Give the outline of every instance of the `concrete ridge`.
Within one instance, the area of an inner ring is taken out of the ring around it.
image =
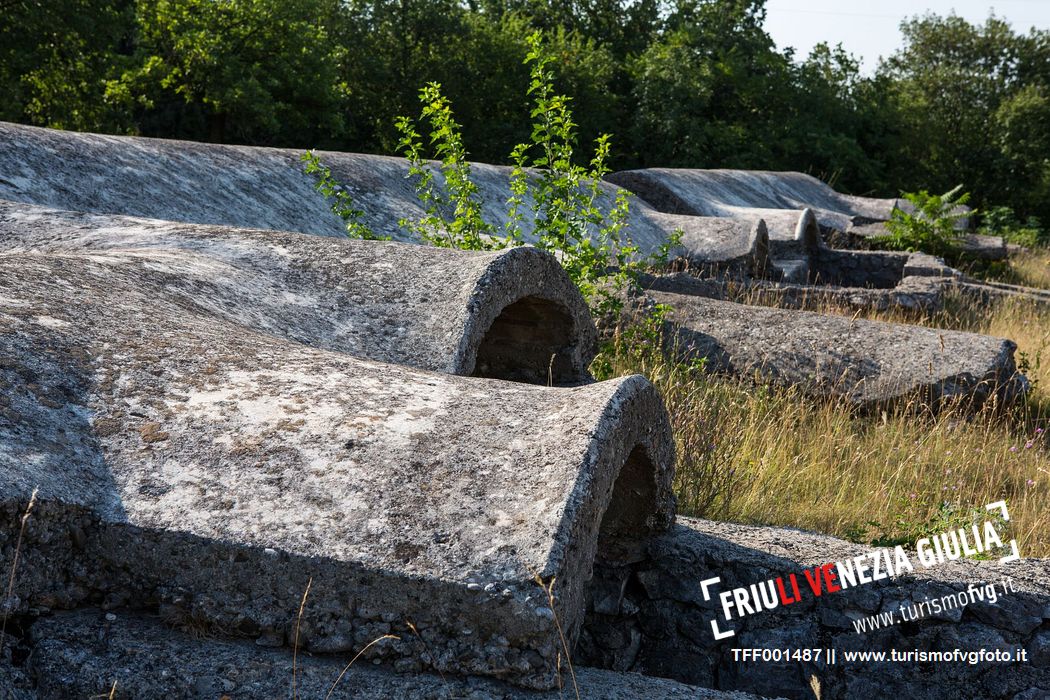
[[[116,265],[144,266],[157,273],[142,279],[155,282],[158,294],[176,291],[186,301],[236,323],[312,346],[430,370],[548,384],[574,384],[591,380],[587,368],[596,351],[596,336],[586,301],[552,255],[527,247],[477,253],[392,242],[374,242],[116,216],[78,213],[0,201],[0,254],[24,253],[104,257]]]
[[[918,396],[935,407],[949,399],[963,399],[975,405],[994,395],[1012,401],[1027,390],[1027,381],[1017,373],[1014,358],[1016,346],[1012,341],[975,334],[795,310],[746,305],[684,294],[650,291],[651,302],[668,305],[672,328],[668,338],[669,348],[690,358],[705,359],[708,370],[800,389],[811,396],[838,396],[861,406],[880,406]]]
[[[0,199],[85,212],[138,216],[193,223],[288,231],[338,237],[344,233],[344,225],[313,186],[315,179],[303,172],[302,150],[210,144],[182,141],[69,132],[0,122]],[[378,234],[412,242],[418,239],[399,225],[400,218],[416,219],[425,213],[415,193],[407,160],[398,157],[318,151],[318,156],[346,188],[363,212],[362,221]],[[708,232],[676,252],[694,265],[762,264],[749,242],[749,228],[704,221],[657,212],[643,201],[635,200],[629,212],[627,234],[643,255],[656,253],[675,229]],[[472,178],[478,186],[483,218],[501,230],[508,223],[505,203],[510,196],[511,167],[472,162]],[[608,214],[621,188],[602,181],[596,207]],[[532,206],[522,206],[524,237],[532,241]],[[712,235],[716,238],[710,249],[701,242]],[[437,184],[442,182],[441,173],[434,173]],[[741,250],[726,257],[731,248]]]

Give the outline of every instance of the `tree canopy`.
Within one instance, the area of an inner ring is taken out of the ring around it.
[[[72,0],[62,4],[33,0],[0,0],[0,118],[60,128],[250,144],[394,153],[398,142],[396,117],[414,112],[420,87],[436,81],[453,105],[472,159],[506,164],[513,145],[526,140],[531,128],[526,36],[541,30],[559,91],[571,95],[581,141],[612,132],[612,166],[736,167],[810,172],[854,193],[895,195],[904,190],[945,190],[964,182],[978,205],[1009,205],[1020,215],[1050,217],[1050,33],[1036,29],[1022,34],[996,16],[976,25],[956,16],[918,16],[903,23],[904,46],[868,76],[842,47],[820,45],[804,58],[778,49],[764,29],[765,0],[129,0]]]

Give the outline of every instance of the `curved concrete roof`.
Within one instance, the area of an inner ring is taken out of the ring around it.
[[[488,376],[544,384],[570,384],[589,380],[587,368],[596,351],[596,335],[586,302],[554,257],[530,247],[477,253],[415,245],[317,237],[294,233],[187,224],[149,219],[77,213],[0,201],[0,251],[90,256],[116,268],[147,270],[138,281],[144,291],[149,284],[160,297],[175,295],[202,311],[274,336],[360,357],[456,374]]]
[[[792,172],[651,168],[612,173],[606,179],[635,193],[659,211],[680,214],[755,219],[764,218],[773,238],[792,239],[797,219],[787,217],[783,210],[812,209],[821,226],[845,232],[854,221],[886,221],[899,201],[895,199],[874,199],[841,194],[816,178],[802,173]]]
[[[670,306],[669,320],[676,325],[675,347],[691,356],[706,358],[709,369],[784,386],[795,386],[813,396],[840,396],[858,404],[881,404],[917,395],[935,403],[952,397],[979,402],[1000,391],[1010,397],[1026,387],[1024,379],[1016,374],[1014,342],[988,336],[803,311],[755,306],[676,293],[649,291],[653,301]]]
[[[288,231],[341,237],[345,226],[314,187],[314,177],[303,172],[300,150],[221,145],[158,139],[67,132],[0,122],[0,199],[91,213],[120,214],[181,222]],[[401,240],[414,240],[414,235],[399,226],[401,218],[415,219],[423,215],[405,158],[318,151],[318,156],[347,188],[364,214],[362,221],[377,233]],[[751,224],[741,228],[657,212],[641,201],[633,200],[626,232],[645,255],[656,252],[674,230],[709,230],[704,239],[686,238],[686,245],[675,253],[698,265],[725,265],[727,251],[740,256],[728,262],[762,267],[761,253],[751,243]],[[485,220],[498,227],[507,223],[506,203],[510,195],[510,167],[473,163],[471,176],[479,188]],[[608,213],[620,188],[604,182],[598,207]],[[526,234],[532,229],[531,206],[521,207]],[[710,248],[704,242],[714,234],[718,240]]]
[[[554,618],[533,576],[558,581],[554,612],[571,640],[583,618],[585,585],[596,557],[613,561],[632,556],[640,538],[667,527],[673,519],[672,444],[666,413],[654,388],[640,376],[564,389],[449,375],[369,360],[268,332],[212,308],[219,285],[209,285],[196,260],[185,268],[163,248],[97,249],[0,253],[0,383],[4,398],[0,423],[0,491],[6,516],[16,517],[35,490],[39,503],[16,592],[22,608],[50,600],[57,582],[69,607],[107,595],[137,606],[159,599],[215,627],[244,626],[258,634],[291,634],[291,618],[310,576],[316,613],[305,620],[307,638],[320,649],[395,618],[428,625],[437,669],[511,677],[523,685],[552,686],[560,645]],[[255,303],[249,294],[237,300],[266,317],[268,303],[264,289]],[[353,250],[339,241],[323,241],[327,250]],[[303,259],[287,255],[287,268],[295,271]],[[406,644],[389,655],[418,655]],[[227,247],[240,239],[219,237]]]

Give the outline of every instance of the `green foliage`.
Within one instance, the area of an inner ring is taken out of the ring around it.
[[[139,0],[136,6],[137,46],[128,69],[107,83],[107,99],[123,102],[127,109],[155,113],[176,110],[206,139],[221,142],[231,140],[264,143],[296,137],[321,140],[342,128],[341,108],[348,90],[337,74],[343,48],[331,44],[325,22],[336,13],[336,0]]]
[[[1023,222],[1018,221],[1013,208],[1004,206],[986,208],[981,218],[982,222],[980,232],[987,235],[996,235],[1001,236],[1008,242],[1030,248],[1050,245],[1050,231],[1043,228],[1039,219],[1034,216],[1030,216]]]
[[[362,221],[364,213],[354,202],[348,190],[337,182],[330,170],[313,151],[308,151],[299,158],[305,163],[304,173],[316,176],[315,189],[330,201],[330,209],[344,221],[347,236],[354,239],[377,240],[390,240],[389,236],[376,235],[367,224]]]
[[[919,539],[932,537],[939,534],[973,526],[990,519],[994,521],[998,532],[1008,530],[1008,523],[998,514],[992,514],[982,507],[966,507],[952,501],[940,501],[931,503],[917,502],[914,493],[912,497],[901,499],[898,506],[899,514],[887,523],[872,520],[862,524],[857,523],[847,528],[846,537],[853,541],[878,547],[913,546]],[[974,559],[989,559],[1000,556],[993,551],[970,557]],[[920,519],[910,515],[918,509],[933,513]]]
[[[1050,217],[1050,31],[1034,29],[1023,35],[995,16],[978,25],[956,16],[922,15],[904,23],[904,46],[869,76],[843,48],[818,44],[807,58],[777,48],[765,29],[765,0],[590,0],[586,3],[525,0],[71,0],[61,3],[26,0],[0,0],[0,118],[62,128],[302,148],[307,145],[352,152],[396,153],[404,135],[396,129],[396,116],[416,112],[419,86],[436,82],[455,109],[458,128],[475,161],[506,163],[516,144],[531,143],[529,35],[542,33],[554,95],[572,94],[574,129],[580,143],[590,144],[603,133],[617,132],[617,151],[609,151],[604,162],[615,169],[649,166],[770,169],[810,172],[856,194],[883,195],[925,187],[938,192],[965,181],[979,206],[995,203],[1013,208],[1020,219]]]
[[[576,129],[569,97],[555,93],[550,65],[553,59],[544,49],[541,36],[535,32],[528,39],[530,49],[525,60],[531,67],[528,93],[533,101],[531,113],[533,121],[530,142],[518,145],[512,153],[513,164],[511,212],[515,217],[523,194],[528,191],[534,204],[534,236],[537,247],[557,254],[568,273],[588,298],[597,301],[600,306],[614,304],[614,290],[623,286],[632,274],[638,250],[624,233],[629,207],[626,191],[620,189],[607,215],[599,205],[606,196],[601,187],[603,176],[609,172],[610,136],[604,133],[596,139],[594,153],[586,167],[575,162]],[[538,169],[538,176],[532,179],[527,173],[529,166]]]
[[[961,184],[943,195],[932,195],[924,190],[917,193],[904,193],[904,198],[914,207],[914,212],[901,208],[896,208],[886,226],[890,233],[875,239],[876,243],[887,249],[905,251],[919,251],[942,256],[955,254],[958,249],[958,234],[956,222],[975,213],[962,208],[969,200],[969,193],[961,193]]]
[[[617,308],[620,290],[632,282],[644,263],[625,231],[629,210],[627,193],[620,189],[610,204],[601,180],[609,171],[610,138],[606,133],[596,138],[593,156],[583,165],[576,161],[577,126],[570,106],[571,98],[556,92],[551,64],[554,60],[538,31],[527,38],[529,49],[524,61],[530,68],[531,138],[513,148],[506,223],[501,231],[484,220],[480,191],[473,181],[461,128],[439,84],[431,82],[419,92],[422,110],[417,121],[404,116],[397,120],[401,150],[408,159],[417,194],[426,213],[418,220],[403,219],[400,224],[432,245],[484,251],[522,243],[527,238],[537,247],[556,255],[567,272],[598,312]],[[424,139],[417,127],[428,130],[427,141],[438,164],[427,160]],[[681,237],[678,232],[662,252],[664,258]],[[526,206],[532,226],[526,235]]]
[[[425,210],[425,215],[416,222],[403,217],[399,223],[432,245],[471,250],[499,249],[518,242],[515,234],[502,238],[495,237],[496,229],[483,219],[478,187],[470,178],[471,166],[468,162],[460,125],[454,118],[450,102],[441,92],[441,85],[431,82],[420,91],[422,111],[418,122],[429,124],[429,142],[439,163],[439,172],[443,181],[442,188],[436,183],[434,168],[424,156],[423,142],[412,119],[400,116],[396,125],[401,137],[399,148],[407,157],[410,167],[410,175],[416,179],[416,192]]]
[[[78,130],[99,129],[122,131],[130,127],[130,118],[104,98],[106,80],[118,72],[123,58],[119,48],[134,28],[133,1],[71,0],[63,2],[42,2],[30,0],[7,0],[0,3],[0,119],[27,122],[39,125]]]
[[[979,204],[998,203],[1009,205],[1026,215],[1050,216],[1050,172],[1047,147],[1050,142],[1050,104],[1047,100],[1050,78],[1047,61],[1050,32],[1034,29],[1027,35],[1015,33],[1007,22],[993,16],[980,26],[955,15],[944,17],[928,14],[902,24],[905,46],[880,67],[880,74],[886,81],[886,100],[895,106],[901,139],[893,152],[889,175],[904,189],[917,187],[920,182],[941,190],[961,180],[974,189]]]

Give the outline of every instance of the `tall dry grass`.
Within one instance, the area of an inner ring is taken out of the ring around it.
[[[924,535],[964,525],[983,514],[983,504],[1006,499],[1011,514],[1010,533],[1018,539],[1023,556],[1050,556],[1050,439],[1050,309],[1012,301],[984,305],[962,296],[952,296],[943,312],[921,318],[904,318],[899,314],[873,314],[878,318],[986,333],[1017,341],[1020,361],[1034,387],[1025,403],[1009,409],[990,404],[976,413],[949,405],[936,414],[915,402],[872,414],[859,412],[841,400],[814,400],[793,389],[777,389],[705,373],[701,367],[679,363],[662,352],[648,329],[631,329],[606,346],[593,367],[601,378],[637,372],[648,376],[662,392],[672,420],[678,451],[677,491],[682,513],[717,519],[801,527],[869,543],[908,543]]]
[[[1013,255],[1006,261],[978,264],[974,264],[966,271],[978,277],[1023,286],[1045,289],[1050,289],[1050,250],[1043,248],[1039,248]]]
[[[1040,250],[1021,254],[1011,258],[1009,262],[1010,269],[1013,271],[1019,285],[1050,289],[1050,251]]]

